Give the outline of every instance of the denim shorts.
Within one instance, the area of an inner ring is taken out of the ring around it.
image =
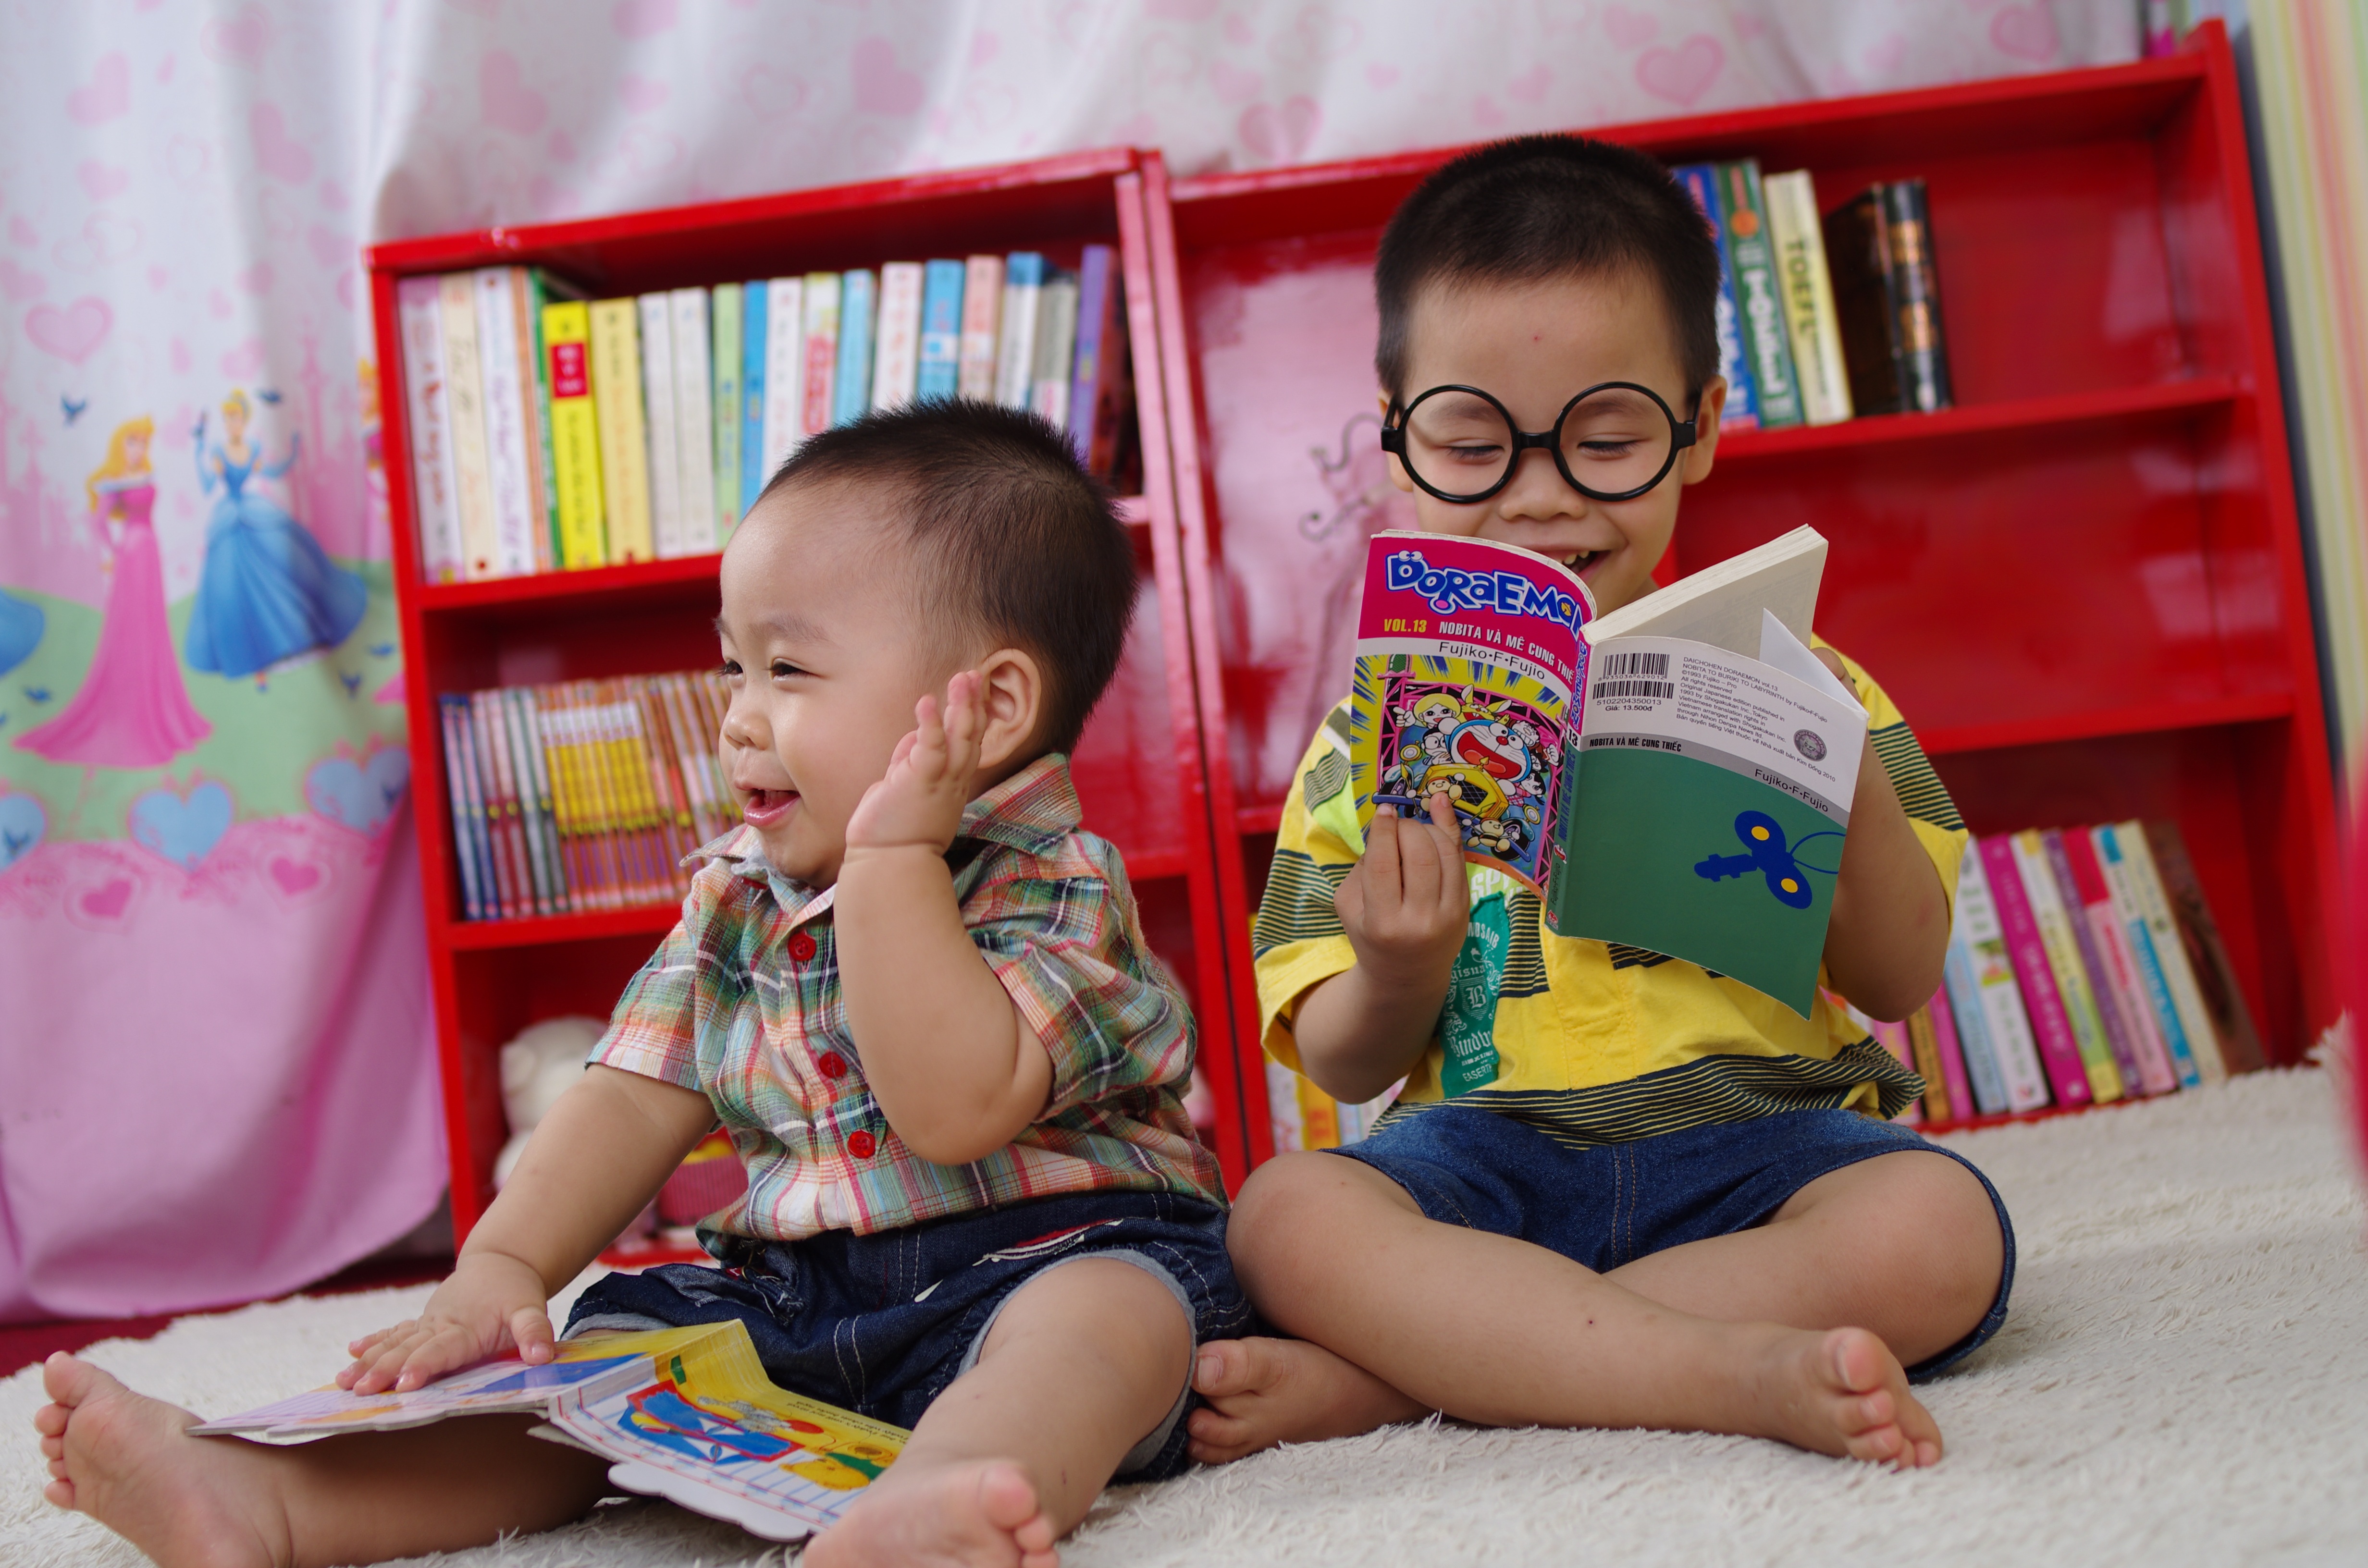
[[[565,1331],[682,1326],[731,1320],[744,1323],[768,1375],[792,1392],[907,1428],[973,1363],[999,1312],[1019,1288],[1044,1271],[1084,1257],[1107,1257],[1141,1267],[1167,1285],[1192,1323],[1195,1346],[1247,1333],[1252,1312],[1234,1277],[1224,1244],[1226,1211],[1212,1203],[1167,1193],[1120,1191],[1056,1197],[866,1235],[837,1230],[790,1244],[721,1237],[723,1268],[672,1264],[599,1278],[575,1302]],[[1188,1468],[1186,1416],[1195,1402],[1187,1375],[1185,1390],[1164,1421],[1121,1462],[1118,1480],[1166,1480]]]
[[[1956,1160],[1980,1180],[1997,1212],[2003,1243],[2003,1265],[1995,1301],[1979,1324],[1964,1338],[1907,1371],[1914,1382],[1935,1377],[1993,1336],[2005,1319],[2016,1261],[2010,1219],[1994,1186],[1969,1161],[1905,1128],[1845,1110],[1807,1108],[1579,1150],[1570,1149],[1532,1126],[1495,1112],[1444,1102],[1402,1115],[1358,1143],[1328,1152],[1360,1160],[1403,1187],[1428,1218],[1525,1240],[1602,1273],[1671,1246],[1743,1231],[1767,1221],[1796,1192],[1816,1178],[1864,1159],[1904,1151],[1931,1152]]]

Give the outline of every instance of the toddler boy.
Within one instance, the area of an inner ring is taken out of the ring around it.
[[[1772,1436],[1820,1451],[1910,1466],[1937,1460],[1941,1435],[1907,1385],[1965,1356],[2002,1322],[2014,1255],[2004,1207],[1971,1165],[1887,1122],[1922,1085],[1822,997],[1807,1020],[1747,986],[1660,954],[1554,934],[1533,892],[1463,862],[1456,821],[1441,799],[1425,822],[1382,809],[1360,833],[1349,778],[1346,705],[1319,730],[1287,805],[1254,937],[1266,1050],[1345,1103],[1406,1087],[1372,1137],[1347,1148],[1274,1159],[1240,1193],[1229,1237],[1237,1269],[1261,1315],[1294,1336],[1204,1346],[1193,1452],[1210,1460],[1437,1411],[1484,1424],[1671,1427]],[[1393,217],[1376,258],[1381,399],[1395,483],[1411,494],[1422,529],[1520,545],[1576,568],[1606,614],[1643,596],[1674,531],[1681,487],[1710,475],[1724,398],[1714,316],[1720,258],[1702,216],[1663,167],[1640,153],[1573,137],[1531,137],[1479,149],[1440,168]],[[1938,988],[1964,828],[1902,717],[1861,669],[1822,652],[1868,708],[1871,725],[1825,950],[1825,983],[1875,1017],[1905,1017]],[[1442,1085],[1439,1024],[1475,894],[1500,893],[1511,937],[1479,1010],[1458,986],[1458,1020],[1494,1033],[1495,1080]]]
[[[1146,944],[1117,852],[1082,829],[1065,756],[1120,661],[1137,578],[1123,528],[1054,430],[1031,415],[969,403],[869,417],[812,439],[774,478],[723,553],[718,628],[730,698],[720,750],[746,824],[704,848],[681,921],[627,989],[582,1081],[553,1109],[419,1318],[357,1341],[340,1383],[359,1392],[410,1388],[504,1349],[550,1359],[549,1295],[591,1262],[719,1119],[750,1176],[746,1195],[701,1227],[723,1270],[678,1266],[600,1279],[575,1303],[570,1331],[743,1321],[769,1374],[796,1391],[915,1429],[901,1457],[805,1554],[806,1562],[1054,1563],[1054,1547],[1114,1473],[1152,1480],[1183,1468],[1194,1347],[1248,1324],[1224,1248],[1224,1189],[1183,1109],[1193,1037],[1187,1002]],[[453,1549],[576,1518],[608,1491],[605,1461],[526,1436],[530,1420],[481,1417],[282,1449],[184,1435],[192,1418],[62,1354],[44,1371],[52,1403],[38,1414],[55,1504],[93,1513],[163,1563],[350,1563]]]

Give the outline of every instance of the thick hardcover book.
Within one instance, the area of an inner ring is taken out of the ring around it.
[[[2229,1073],[2251,1072],[2264,1066],[2266,1058],[2246,999],[2176,823],[2151,820],[2144,824],[2144,835],[2160,886],[2176,922],[2190,967],[2214,1027],[2221,1056]]]
[[[839,273],[811,273],[804,278],[804,369],[801,435],[807,437],[832,427],[837,387],[842,284]]]
[[[1749,364],[1729,252],[1716,165],[1704,163],[1679,166],[1670,171],[1693,199],[1717,242],[1721,261],[1721,286],[1716,306],[1716,332],[1720,353],[1720,372],[1727,383],[1727,394],[1721,423],[1730,428],[1750,428],[1759,424],[1759,404]]]
[[[2054,882],[2054,889],[2074,941],[2088,986],[2089,997],[2123,1092],[2135,1097],[2151,1092],[2146,1086],[2136,1039],[2123,1015],[2107,952],[2100,946],[2059,830],[2037,830],[2037,842]]]
[[[602,499],[608,564],[654,560],[648,454],[637,301],[624,298],[596,301],[590,306],[591,381],[600,443]]]
[[[2089,830],[2119,916],[2123,921],[2158,1026],[2183,1086],[2195,1087],[2206,1080],[2205,1052],[2216,1062],[2216,1049],[2209,1039],[2211,1026],[2165,906],[2161,931],[2157,933],[2152,915],[2153,902],[2141,885],[2141,874],[2133,860],[2144,852],[2142,830],[2124,824],[2100,825]],[[2135,833],[2140,841],[2135,849],[2125,848],[2126,836]]]
[[[962,337],[965,270],[961,260],[935,259],[926,263],[916,366],[915,395],[920,399],[951,399],[958,395]]]
[[[1987,1108],[2020,1112],[2042,1108],[2049,1102],[2048,1082],[2009,952],[1998,908],[1991,893],[1985,859],[1977,845],[1969,845],[1961,861],[1952,949],[1964,954],[1961,964],[1950,971],[1963,989],[1957,1010],[1962,1039],[1973,1039],[1971,1020],[1975,1018],[1998,1077],[1993,1097],[1984,1100],[1980,1077],[1975,1079],[1977,1099]]]
[[[680,426],[677,409],[673,319],[668,295],[658,292],[641,296],[639,302],[653,542],[656,558],[668,559],[688,553],[684,546],[684,505],[679,452]]]
[[[1751,368],[1760,425],[1769,429],[1802,424],[1804,408],[1786,319],[1781,277],[1759,165],[1755,158],[1718,165],[1724,234],[1729,256],[1740,325]]]
[[[526,575],[549,567],[547,543],[538,551],[538,534],[547,537],[529,454],[531,437],[526,399],[529,391],[520,376],[521,336],[510,267],[485,267],[473,273],[490,493],[493,505],[495,575]]]
[[[741,439],[746,418],[741,381],[745,353],[742,319],[743,291],[740,284],[725,283],[713,287],[711,306],[712,344],[710,360],[712,384],[712,504],[715,517],[714,543],[720,549],[739,518],[743,510]]]
[[[1812,175],[1806,169],[1766,176],[1763,187],[1792,351],[1806,422],[1816,426],[1845,421],[1853,416],[1850,385]]]
[[[462,556],[444,356],[438,280],[431,276],[400,279],[397,293],[409,444],[413,462],[412,487],[422,579],[428,583],[450,583],[461,578]]]
[[[761,465],[766,483],[803,440],[804,335],[804,278],[790,277],[772,279],[767,289],[765,402]]]
[[[1854,405],[1861,415],[1936,411],[1952,405],[1952,398],[1930,242],[1924,186],[1921,178],[1875,184],[1826,217],[1824,232]]]
[[[1035,359],[1038,320],[1046,269],[1043,256],[1034,252],[1014,252],[1005,262],[1000,334],[996,360],[995,399],[1006,406],[1024,409],[1030,404]]]
[[[447,386],[454,458],[464,578],[474,580],[495,576],[498,553],[486,437],[484,384],[473,275],[452,272],[438,278]]]
[[[874,409],[897,409],[914,401],[917,392],[925,269],[921,263],[891,262],[881,267],[878,328],[870,404]]]
[[[2094,945],[2135,1057],[2140,1084],[2147,1096],[2173,1092],[2180,1086],[2178,1069],[2156,1017],[2140,964],[2130,945],[2130,933],[2115,905],[2113,892],[2089,828],[2069,828],[2055,836],[2094,937]]]
[[[1068,429],[1079,298],[1078,279],[1064,273],[1047,278],[1041,301],[1029,406],[1057,429]]]
[[[2092,989],[2074,932],[2071,917],[2063,903],[2037,831],[2025,830],[2008,838],[2009,848],[2047,962],[2048,973],[2097,1104],[2122,1098],[2124,1086],[2096,1009]],[[2021,954],[2015,955],[2018,971],[2021,969]]]
[[[719,546],[720,536],[716,505],[716,471],[709,290],[693,287],[671,291],[672,322],[680,507],[679,554],[693,555],[713,552]]]
[[[583,301],[561,301],[543,306],[542,315],[549,394],[552,457],[559,520],[561,564],[570,570],[600,565],[608,560],[602,491],[603,453],[591,377],[590,311]]]
[[[957,389],[960,397],[980,401],[995,401],[996,393],[1005,281],[1003,257],[993,255],[973,255],[966,259]]]
[[[858,268],[842,274],[839,304],[839,343],[832,406],[832,426],[851,424],[871,407],[871,374],[875,340],[878,281],[871,270]]]
[[[2087,1106],[2096,1099],[2027,892],[2011,837],[2001,835],[1975,840],[2015,981],[2020,987],[2035,1047],[2056,1103],[2067,1107]]]
[[[742,286],[742,307],[740,448],[741,468],[739,513],[743,515],[754,504],[770,473],[765,465],[765,390],[768,367],[770,287],[765,280],[749,281]]]

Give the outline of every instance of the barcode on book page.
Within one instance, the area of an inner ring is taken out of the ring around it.
[[[1664,699],[1673,698],[1675,690],[1674,682],[1634,679],[1630,680],[1604,680],[1594,683],[1589,691],[1592,699],[1646,698]]]
[[[1627,651],[1600,653],[1596,658],[1596,674],[1608,677],[1637,676],[1662,677],[1668,676],[1670,655],[1666,653]]]

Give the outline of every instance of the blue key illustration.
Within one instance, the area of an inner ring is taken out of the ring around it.
[[[1813,870],[1833,875],[1827,869],[1803,866],[1796,858],[1797,850],[1814,839],[1835,835],[1821,833],[1806,835],[1798,846],[1788,846],[1785,833],[1776,820],[1762,812],[1748,811],[1737,814],[1733,824],[1736,836],[1746,846],[1747,853],[1725,856],[1713,854],[1695,865],[1696,875],[1713,881],[1760,873],[1770,892],[1779,902],[1795,910],[1807,908],[1814,900],[1806,873]]]

